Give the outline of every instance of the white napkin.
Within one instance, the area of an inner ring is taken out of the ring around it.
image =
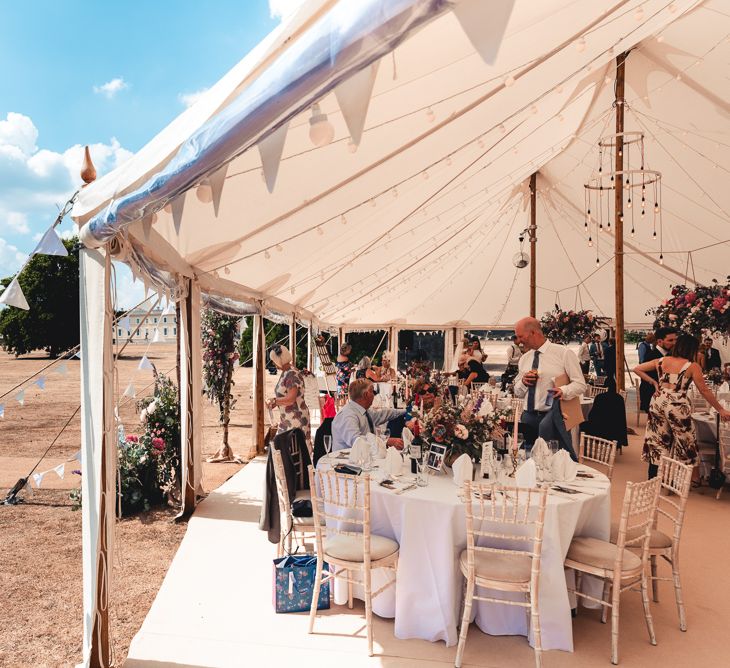
[[[566,450],[561,449],[552,457],[551,468],[554,481],[572,481],[576,478],[578,467],[577,463],[572,460]]]
[[[533,459],[529,459],[521,464],[517,469],[515,476],[515,482],[516,486],[521,487],[533,488],[536,487],[537,481],[537,471],[535,462]]]
[[[460,487],[464,484],[465,481],[471,481],[473,478],[473,464],[471,459],[467,454],[463,454],[457,458],[452,467],[453,471],[453,479],[455,484]]]
[[[355,441],[351,449],[348,462],[356,464],[367,459],[370,455],[370,444],[367,438],[363,436],[359,436]]]
[[[385,460],[385,465],[384,467],[388,474],[395,476],[402,474],[403,464],[403,457],[395,448],[387,449]]]
[[[366,439],[367,437],[370,447],[370,452],[373,459],[384,459],[386,455],[386,444],[384,440],[374,434],[367,434]]]
[[[543,438],[539,437],[535,441],[532,450],[532,457],[536,459],[539,462],[544,462],[546,466],[549,465],[552,455],[549,446]]]
[[[402,439],[404,443],[404,452],[408,452],[412,441],[414,437],[413,433],[408,427],[404,427],[402,431]]]

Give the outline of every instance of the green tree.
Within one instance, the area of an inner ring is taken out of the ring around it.
[[[52,358],[79,344],[80,339],[79,326],[79,276],[78,239],[74,237],[63,242],[70,255],[64,257],[38,254],[33,257],[17,279],[30,307],[28,311],[9,306],[0,312],[0,332],[3,347],[17,357],[38,350],[45,350]],[[0,280],[4,289],[11,283],[12,277]]]
[[[242,332],[238,345],[241,365],[249,367],[253,365],[253,317],[245,317],[247,327]],[[264,330],[266,335],[267,357],[267,365],[272,366],[268,357],[268,351],[275,343],[280,342],[289,347],[289,328],[287,324],[282,324],[265,321]],[[297,339],[300,343],[297,348],[296,361],[295,366],[300,369],[307,368],[306,351],[306,331],[300,326],[297,332]]]

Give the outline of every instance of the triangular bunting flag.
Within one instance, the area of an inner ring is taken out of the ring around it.
[[[136,398],[136,390],[134,385],[133,382],[130,382],[125,390],[123,394],[123,396],[128,397],[133,399]]]
[[[162,339],[159,328],[155,328],[152,340],[153,343],[157,343],[161,342]]]
[[[35,473],[32,477],[37,489],[41,488],[42,483],[45,472],[41,473]]]
[[[499,0],[495,2],[483,2],[483,0],[461,0],[454,7],[454,12],[468,38],[485,63],[494,65],[514,4],[514,0]]]
[[[46,377],[44,376],[40,376],[39,378],[34,381],[34,383],[40,390],[44,390],[45,389]]]
[[[23,389],[18,392],[15,396],[15,398],[20,405],[23,406],[24,402],[25,390]]]
[[[75,358],[81,359],[81,353],[79,349],[74,355]]]
[[[183,212],[185,201],[185,193],[183,193],[171,202],[173,222],[177,234],[179,234],[181,224],[182,220]]]
[[[5,407],[4,404],[0,404],[0,418],[4,418]]]
[[[25,310],[29,310],[29,306],[20,287],[16,276],[11,282],[0,296],[0,304],[5,304],[9,306],[13,306]]]
[[[175,305],[173,301],[169,301],[165,310],[162,315],[175,315],[176,313],[176,309]]]
[[[67,256],[68,252],[55,230],[54,227],[50,227],[40,240],[32,254],[42,254],[60,256]]]
[[[144,217],[141,222],[144,236],[145,240],[149,241],[150,234],[153,221],[153,214]]]
[[[72,457],[65,461],[69,462],[76,461],[82,462],[81,461],[81,450],[78,450]]]
[[[67,375],[68,369],[66,363],[67,362],[61,362],[56,368],[57,373],[58,373],[63,376]]]
[[[62,463],[52,469],[58,475],[60,479],[64,479],[65,468],[65,464]]]
[[[215,216],[218,216],[222,192],[225,181],[228,168],[228,163],[208,176],[208,180],[212,190],[213,203]]]
[[[124,332],[131,331],[131,321],[129,316],[123,316],[119,321],[118,325],[120,329]]]
[[[262,167],[268,191],[273,193],[288,128],[288,121],[278,128],[259,142],[258,147],[262,163]]]
[[[354,145],[359,145],[360,143],[373,88],[377,73],[379,62],[375,62],[349,78],[335,88],[335,94],[352,139]]]
[[[138,369],[142,370],[146,369],[151,370],[153,369],[153,366],[149,359],[148,359],[146,355],[143,355],[143,356],[139,363],[138,368]]]

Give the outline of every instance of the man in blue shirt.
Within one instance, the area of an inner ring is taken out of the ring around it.
[[[357,438],[375,432],[375,427],[386,423],[405,414],[406,409],[377,409],[369,410],[374,400],[373,383],[367,379],[358,379],[349,384],[349,401],[336,415],[332,423],[333,451],[351,448]],[[389,439],[389,445],[397,445],[396,440],[402,445],[399,439]]]

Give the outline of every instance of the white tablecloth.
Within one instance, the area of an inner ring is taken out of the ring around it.
[[[692,418],[695,429],[696,437],[697,441],[700,442],[712,443],[717,441],[717,428],[716,417],[705,413],[693,413]]]
[[[428,486],[414,489],[398,495],[373,481],[371,485],[371,520],[373,533],[394,539],[401,545],[396,586],[388,589],[373,600],[373,611],[381,617],[395,618],[395,637],[402,639],[418,638],[432,641],[444,640],[449,647],[457,643],[463,579],[458,564],[459,555],[466,546],[465,514],[462,501],[450,475],[440,474],[430,477]],[[591,493],[569,496],[557,493],[549,493],[545,522],[540,587],[540,606],[543,649],[573,650],[571,611],[563,563],[573,536],[582,535],[607,540],[610,532],[610,485],[606,477],[595,471],[596,480],[575,483]],[[526,635],[527,629],[524,608],[475,601],[474,612],[478,626],[487,633],[495,635]],[[373,590],[377,590],[386,580],[387,575],[373,571]],[[346,602],[346,587],[335,587],[335,601],[339,604]],[[329,466],[323,457],[319,466]]]

